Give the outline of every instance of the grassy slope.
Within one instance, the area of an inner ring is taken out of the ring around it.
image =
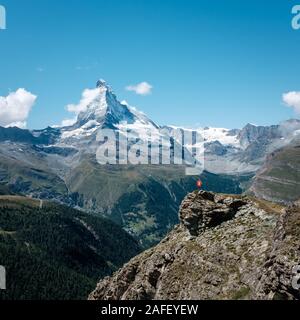
[[[177,166],[157,166],[153,165],[143,166],[100,166],[91,157],[81,162],[78,167],[74,168],[66,181],[69,189],[72,193],[78,193],[79,197],[78,204],[90,211],[106,215],[110,219],[122,226],[139,240],[142,245],[147,248],[159,242],[172,227],[178,223],[178,210],[181,202],[186,195],[195,189],[197,177],[186,176],[184,168]],[[204,172],[201,176],[205,189],[217,192],[234,193],[241,193],[240,182],[248,178],[215,175]]]
[[[290,146],[283,149],[276,151],[268,160],[264,167],[254,180],[252,187],[250,188],[250,192],[254,193],[257,197],[261,197],[272,201],[287,202],[294,201],[300,198],[300,146]]]
[[[0,153],[0,175],[1,183],[10,185],[10,189],[17,193],[21,193],[25,194],[32,193],[38,194],[43,192],[46,197],[47,194],[54,197],[67,197],[68,191],[64,181],[46,167],[42,166],[42,159],[38,160],[32,157],[32,163],[29,163],[16,158],[9,157]],[[37,165],[37,160],[41,164]]]

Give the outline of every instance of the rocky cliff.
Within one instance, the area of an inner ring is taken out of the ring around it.
[[[292,284],[293,277],[292,270],[300,262],[300,208],[299,203],[287,208],[264,201],[248,197],[223,195],[202,191],[189,194],[182,203],[180,210],[180,223],[160,244],[136,257],[111,277],[106,278],[100,282],[94,292],[88,298],[93,300],[118,299],[273,299],[300,299],[299,291],[293,289]]]

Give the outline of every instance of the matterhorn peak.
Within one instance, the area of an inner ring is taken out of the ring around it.
[[[91,97],[86,103],[84,110],[80,112],[74,125],[65,128],[62,137],[64,139],[74,138],[77,140],[83,137],[95,135],[99,129],[104,129],[123,130],[129,126],[131,130],[142,131],[151,128],[158,131],[158,126],[154,123],[144,114],[131,107],[126,103],[120,102],[110,86],[109,86],[105,80],[101,79],[96,82],[96,89],[89,90]]]
[[[111,86],[109,85],[108,84],[105,80],[101,79],[99,79],[96,83],[96,88],[100,89],[100,93],[105,93],[105,92],[109,94],[111,94],[115,96],[115,95]],[[115,99],[117,99],[116,96]]]
[[[96,84],[97,89],[98,88],[103,87],[108,87],[106,81],[102,79],[99,79]]]
[[[127,106],[119,102],[111,87],[107,83],[104,79],[99,79],[96,83],[96,90],[89,90],[93,93],[92,98],[87,104],[85,109],[79,114],[76,122],[73,127],[78,128],[85,128],[91,125],[101,127],[115,128],[118,123],[125,121],[129,123],[133,123],[136,119],[136,115],[131,112]]]

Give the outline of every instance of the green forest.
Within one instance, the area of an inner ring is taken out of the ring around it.
[[[7,280],[7,290],[0,291],[0,299],[18,300],[23,299],[45,300],[86,299],[89,293],[94,289],[97,282],[105,276],[109,275],[138,253],[140,252],[140,248],[136,240],[114,223],[102,218],[98,217],[60,205],[16,196],[0,196],[0,264],[6,268]]]

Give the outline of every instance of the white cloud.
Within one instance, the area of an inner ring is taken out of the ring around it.
[[[82,94],[81,98],[78,104],[70,104],[66,106],[66,110],[76,115],[71,118],[68,118],[63,120],[60,125],[55,125],[55,127],[63,127],[72,126],[77,120],[77,118],[80,112],[84,112],[92,101],[99,95],[99,88],[94,88],[96,89],[85,89]]]
[[[9,127],[13,126],[17,126],[22,128],[26,128],[26,121],[33,106],[36,100],[37,96],[29,92],[22,88],[21,88],[16,91],[10,93],[7,97],[0,96],[0,126]]]
[[[69,119],[64,119],[61,124],[61,127],[64,127],[71,126],[76,123],[77,119],[77,117]]]
[[[300,92],[299,92],[294,91],[290,92],[283,94],[282,98],[284,103],[288,106],[294,109],[295,112],[300,114]]]
[[[95,88],[97,89],[86,89],[83,91],[81,99],[79,103],[77,104],[71,104],[67,105],[66,109],[70,112],[72,112],[76,114],[77,115],[81,112],[86,111],[87,107],[99,94],[99,88]]]
[[[136,85],[130,85],[126,87],[127,92],[128,91],[132,91],[139,95],[148,95],[152,93],[153,86],[146,82],[142,82]]]

